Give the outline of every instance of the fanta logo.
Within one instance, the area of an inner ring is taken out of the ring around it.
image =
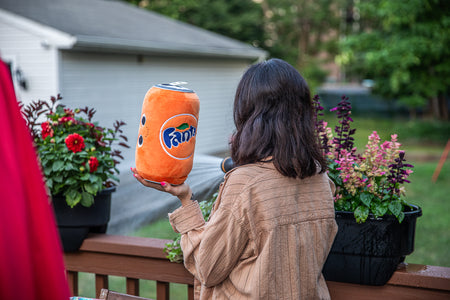
[[[175,159],[182,160],[187,159],[193,155],[195,147],[195,138],[197,134],[197,118],[191,114],[179,114],[167,119],[161,127],[159,135],[161,146],[166,153],[166,154]]]
[[[184,123],[178,127],[174,128],[172,127],[168,128],[163,131],[163,138],[165,146],[169,149],[173,147],[177,147],[181,144],[187,142],[189,142],[190,139],[196,135],[196,128],[192,125],[190,126],[186,123]],[[184,131],[178,131],[179,129],[183,129],[188,127],[188,129]]]

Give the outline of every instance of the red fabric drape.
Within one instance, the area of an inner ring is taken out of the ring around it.
[[[59,238],[54,217],[45,188],[42,175],[38,165],[37,158],[25,121],[21,115],[14,91],[9,71],[4,63],[0,59],[0,299],[5,300],[69,300],[69,290],[65,274],[62,248]]]

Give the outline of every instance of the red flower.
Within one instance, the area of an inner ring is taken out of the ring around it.
[[[86,147],[85,146],[85,145],[83,137],[76,133],[75,133],[68,135],[65,140],[65,143],[68,149],[75,153],[79,152]]]
[[[44,139],[48,136],[50,135],[52,138],[54,133],[52,128],[51,127],[50,123],[48,121],[41,124],[42,132],[42,138]]]
[[[95,172],[97,170],[99,163],[98,159],[96,157],[92,156],[89,159],[89,161],[90,173]]]

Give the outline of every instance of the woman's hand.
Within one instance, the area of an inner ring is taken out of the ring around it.
[[[191,203],[192,191],[188,184],[184,183],[180,185],[172,185],[169,183],[163,181],[160,184],[147,181],[142,177],[137,172],[136,168],[130,168],[134,176],[140,183],[147,187],[153,188],[161,191],[169,193],[179,198],[183,207]]]

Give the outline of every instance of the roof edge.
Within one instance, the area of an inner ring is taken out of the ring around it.
[[[47,45],[51,45],[57,48],[64,49],[68,49],[72,48],[76,41],[75,37],[67,33],[34,21],[30,19],[17,14],[12,13],[6,10],[0,8],[0,19],[6,23],[10,24],[12,26],[22,30],[30,32],[42,38],[42,43]]]
[[[130,51],[134,52],[139,51],[145,53],[170,54],[202,55],[220,57],[232,57],[256,60],[263,60],[269,55],[266,51],[248,46],[248,49],[236,48],[229,48],[211,47],[205,46],[200,49],[194,46],[184,44],[168,43],[164,43],[151,41],[129,40],[114,38],[109,38],[90,36],[82,36],[80,35],[76,37],[76,42],[73,48],[74,50],[78,49],[83,50],[105,49],[125,51]]]

